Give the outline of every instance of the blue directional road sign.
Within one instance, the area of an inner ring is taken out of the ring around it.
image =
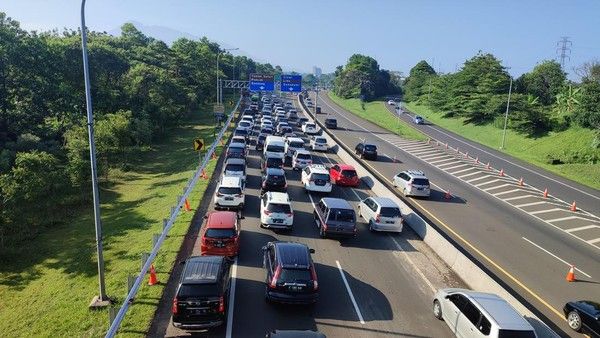
[[[302,75],[282,75],[281,78],[281,91],[284,92],[301,92]]]
[[[272,75],[258,74],[250,74],[250,80],[249,87],[250,91],[274,91],[274,80]]]

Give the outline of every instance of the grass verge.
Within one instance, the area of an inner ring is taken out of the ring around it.
[[[578,127],[572,127],[564,131],[558,132],[552,132],[545,136],[537,138],[531,138],[507,129],[504,152],[515,157],[577,182],[596,189],[600,189],[600,164],[589,163],[565,164],[554,165],[547,163],[547,155],[558,157],[589,148],[589,152],[595,152],[590,147],[594,136],[591,130]],[[464,119],[458,118],[444,118],[442,113],[435,112],[424,106],[408,103],[407,108],[411,111],[422,116],[433,123],[473,141],[480,143],[494,149],[498,149],[502,141],[502,130],[492,125],[482,125],[464,124]],[[600,150],[595,150],[596,154],[600,157]]]
[[[382,101],[365,102],[363,110],[360,99],[344,99],[339,97],[332,92],[327,92],[328,97],[334,102],[340,106],[354,114],[394,133],[406,139],[419,140],[427,140],[426,136],[415,129],[409,126],[403,121],[393,117]]]
[[[4,259],[0,267],[0,332],[10,333],[10,337],[53,337],[57,336],[80,337],[102,337],[108,328],[108,310],[90,311],[87,306],[98,290],[92,206],[84,212],[74,217],[70,223],[50,230],[41,235],[2,255]],[[133,169],[128,172],[112,172],[110,185],[104,184],[100,190],[103,227],[107,294],[117,301],[116,306],[120,306],[127,293],[127,275],[139,273],[142,253],[151,251],[152,235],[162,231],[162,219],[166,217],[198,163],[198,154],[192,150],[193,139],[200,136],[208,144],[213,140],[212,113],[192,115],[188,123],[170,131],[167,137],[131,160]],[[121,326],[120,336],[144,337],[164,289],[163,284],[150,287],[145,285],[141,287]],[[154,261],[159,281],[166,282],[193,215],[182,211]],[[197,206],[208,184],[208,180],[200,180],[188,198],[193,209]],[[208,175],[212,175],[216,161],[211,161],[206,171]]]

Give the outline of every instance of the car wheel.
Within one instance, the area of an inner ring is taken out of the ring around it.
[[[580,314],[576,311],[573,310],[568,313],[567,319],[569,327],[575,331],[579,332],[581,330],[582,324]]]
[[[433,313],[436,318],[440,320],[443,320],[441,305],[437,299],[433,301]]]

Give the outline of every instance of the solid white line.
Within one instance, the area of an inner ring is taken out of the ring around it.
[[[479,187],[488,184],[493,183],[501,180],[499,179],[494,179],[492,180],[476,184],[474,184],[475,187]],[[486,176],[483,177],[474,179],[467,181],[468,183],[485,178]],[[492,177],[488,175],[487,175],[487,177]]]
[[[569,217],[564,217],[553,219],[547,220],[547,222],[552,223],[552,222],[556,222],[568,220],[579,218],[580,217],[574,216],[567,216]]]
[[[503,199],[506,202],[513,200],[521,199],[531,197],[536,197],[538,196],[527,194],[525,195],[519,196]],[[515,190],[518,191],[520,190]]]
[[[512,189],[514,190],[505,191],[494,194],[491,195],[496,196],[510,193],[514,192],[518,192],[523,190],[521,189]],[[508,201],[510,199],[504,199],[504,201]],[[526,197],[527,196],[524,196],[520,198]]]
[[[228,311],[226,331],[226,338],[231,338],[232,336],[233,315],[234,311],[235,294],[237,274],[237,257],[236,257],[232,266],[231,279],[231,283],[228,304]]]
[[[456,176],[460,179],[464,179],[463,178],[475,175],[482,174],[484,174],[480,171],[476,171],[476,172],[463,175],[459,176]]]
[[[600,229],[600,226],[596,225],[586,225],[588,226],[583,226],[574,228],[566,229],[565,231],[569,233],[577,231],[585,230],[589,229],[598,228]]]
[[[339,270],[341,276],[346,287],[348,293],[352,302],[358,317],[361,324],[365,324],[365,323],[359,308],[350,288],[349,283],[348,283],[343,270],[338,260],[336,260],[336,264]]]
[[[528,212],[528,213],[533,215],[538,214],[551,212],[558,211],[563,211],[564,209],[557,208],[554,208],[550,209],[543,210]]]
[[[456,176],[456,174],[457,174],[471,170],[475,169],[477,169],[471,166],[469,166],[469,168],[464,169],[456,171],[457,172],[451,172],[452,175]],[[446,170],[448,170],[447,168]]]
[[[409,263],[413,268],[425,282],[429,287],[432,291],[434,294],[436,291],[436,289],[426,276],[423,273],[412,260],[408,254],[397,241],[393,236],[388,234],[388,235],[394,243],[397,246],[398,250],[402,252]]]
[[[462,167],[466,166],[470,166],[471,165],[464,163],[460,163],[462,164],[451,167],[446,168],[442,168],[445,172],[446,171]],[[441,168],[441,166],[439,167]]]
[[[600,238],[598,238],[594,239],[585,241],[590,244],[594,244],[595,243],[600,242]]]
[[[455,159],[453,157],[449,157],[446,155],[442,157],[448,157],[442,160],[438,160],[429,162],[429,164],[438,166],[437,165],[437,164],[450,161],[454,161]]]
[[[542,204],[546,204],[548,202],[544,201],[540,201],[538,202],[534,202],[517,205],[513,205],[518,208],[522,208],[524,207],[538,205]]]
[[[586,195],[596,199],[600,200],[600,197],[591,194],[577,188],[571,186],[562,182],[542,174],[536,171],[512,162],[487,151],[471,144],[456,138],[443,131],[428,125],[428,127],[434,129],[439,132],[461,143],[469,145],[469,146],[501,160],[511,164],[522,169],[540,176],[571,189],[575,190]]]
[[[524,237],[521,238],[533,245],[542,250],[553,257],[560,261],[569,266],[571,266],[574,264],[571,264],[555,255],[554,254],[535,243],[528,239]],[[589,278],[593,278],[591,276],[578,268],[575,267],[575,271],[576,270],[580,272]]]
[[[487,192],[487,191],[508,186],[514,186],[511,184],[504,184],[496,186],[483,189],[482,190]]]

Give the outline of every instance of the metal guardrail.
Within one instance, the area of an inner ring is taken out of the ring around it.
[[[163,231],[158,238],[153,238],[153,249],[148,255],[137,277],[134,282],[114,319],[111,324],[105,336],[107,338],[111,338],[115,336],[130,305],[134,303],[134,299],[146,275],[162,244],[166,238],[186,200],[202,174],[211,159],[211,157],[234,117],[236,112],[241,102],[242,98],[241,96],[236,105],[231,112],[229,117],[219,133],[215,138],[205,154],[202,161],[196,170],[192,178],[187,184],[183,190],[183,195],[178,197],[176,206],[171,207],[169,219],[163,219]]]

